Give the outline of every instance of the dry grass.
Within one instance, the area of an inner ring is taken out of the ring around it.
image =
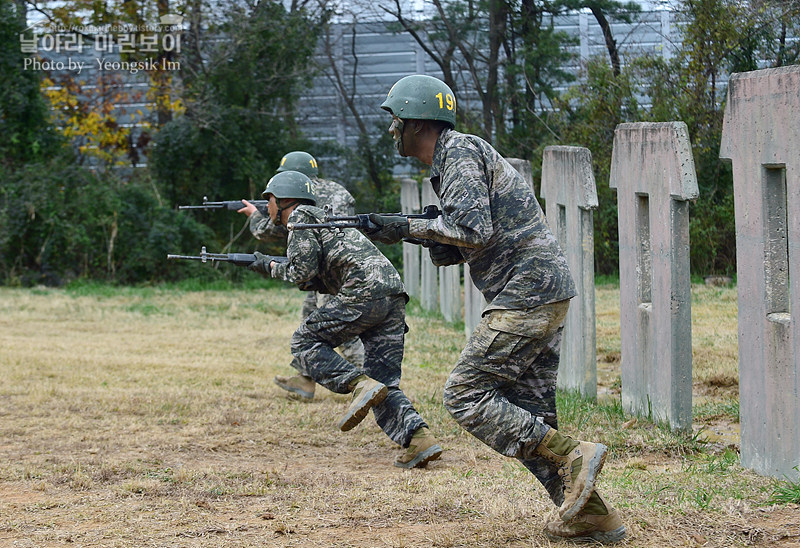
[[[298,322],[302,294],[292,289],[187,292],[152,289],[126,289],[83,296],[59,290],[0,289],[0,546],[259,546],[382,546],[397,547],[550,546],[540,529],[550,509],[543,490],[517,462],[498,456],[459,428],[441,406],[441,387],[464,342],[463,333],[410,307],[403,386],[445,447],[444,457],[424,470],[401,470],[390,466],[397,449],[370,419],[350,433],[341,433],[334,426],[348,399],[320,388],[312,404],[287,399],[271,381],[274,374],[289,372],[288,340]],[[598,405],[567,397],[560,398],[562,428],[573,434],[607,441],[614,451],[603,475],[602,490],[623,511],[632,546],[789,546],[798,539],[797,506],[768,506],[774,482],[739,468],[735,444],[705,444],[644,422],[633,423],[621,412],[614,388],[620,341],[614,311],[617,289],[598,287],[598,354],[607,390]],[[696,391],[736,376],[735,289],[700,289],[695,307]],[[704,397],[723,411],[734,389],[723,385],[721,395],[710,392]]]

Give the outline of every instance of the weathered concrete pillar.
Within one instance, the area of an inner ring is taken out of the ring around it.
[[[486,307],[487,303],[481,292],[477,288],[472,281],[468,264],[464,262],[464,313],[465,333],[468,338],[471,335],[474,329],[480,321],[482,310]]]
[[[619,223],[622,377],[622,402],[625,410],[669,424],[674,429],[691,429],[692,401],[691,291],[689,264],[689,200],[698,197],[696,174],[686,125],[682,122],[620,124],[615,132],[609,185],[617,190]]]
[[[460,265],[452,265],[438,268],[438,296],[439,310],[447,321],[456,321],[462,319]],[[441,207],[440,201],[434,192],[429,178],[424,178],[422,191],[424,204]],[[423,248],[421,252],[424,258],[422,262],[427,261],[436,271],[437,267],[433,266],[428,250]]]
[[[450,322],[454,322],[462,319],[461,290],[461,270],[460,265],[451,265],[447,266],[439,267],[439,296],[440,310],[445,319]],[[423,252],[427,253],[427,249]]]
[[[465,263],[464,268],[464,313],[465,333],[469,337],[477,324],[480,322],[481,314],[487,303],[483,296],[474,285],[469,274],[469,267]],[[534,187],[531,162],[527,160],[514,158],[505,159],[520,173],[533,190]]]
[[[421,253],[421,271],[420,302],[423,309],[429,311],[436,310],[438,306],[438,282],[437,267],[433,265],[427,250]],[[422,183],[421,196],[422,205],[439,204],[439,201],[432,188],[429,178],[424,178]]]
[[[416,298],[420,298],[420,246],[404,242],[402,245],[403,249],[403,276],[405,288],[409,296]],[[419,185],[416,180],[408,178],[401,179],[401,212],[405,214],[420,213],[420,192]]]
[[[522,175],[523,179],[527,182],[531,189],[536,190],[534,184],[532,166],[529,160],[514,158],[506,158],[506,161],[517,171]]]
[[[739,392],[742,465],[762,474],[797,480],[800,476],[796,468],[800,462],[800,322],[795,321],[800,315],[800,129],[800,67],[794,66],[731,75],[723,127],[720,157],[731,160],[733,169],[736,230],[739,346]]]
[[[543,152],[541,195],[546,201],[546,216],[550,226],[565,254],[577,289],[577,295],[571,302],[563,333],[558,379],[558,387],[575,391],[594,400],[597,395],[597,385],[594,267],[593,210],[599,207],[590,151],[584,147],[549,146]]]

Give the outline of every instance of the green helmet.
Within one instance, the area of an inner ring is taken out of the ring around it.
[[[306,152],[300,151],[294,151],[284,155],[276,171],[280,173],[286,171],[297,171],[302,173],[309,177],[316,177],[318,174],[318,169],[317,162],[313,156]]]
[[[290,198],[308,200],[315,206],[317,202],[313,187],[313,184],[309,177],[302,173],[297,171],[284,171],[277,174],[270,179],[265,190],[262,193],[262,197],[266,199],[270,193],[278,199]]]
[[[386,99],[380,107],[401,119],[411,119],[440,120],[446,122],[451,128],[455,128],[456,104],[455,96],[449,86],[442,81],[434,77],[423,75],[411,75],[398,80],[390,90]]]

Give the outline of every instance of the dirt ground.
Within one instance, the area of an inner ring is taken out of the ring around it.
[[[340,433],[335,426],[349,399],[319,388],[313,403],[290,400],[271,382],[275,373],[288,373],[287,339],[296,326],[300,296],[290,290],[256,294],[166,294],[75,297],[52,291],[37,293],[0,289],[0,547],[96,546],[101,547],[553,547],[541,530],[553,510],[543,490],[517,461],[499,456],[464,432],[441,407],[440,389],[461,346],[458,332],[437,319],[411,316],[403,386],[444,447],[443,458],[424,469],[404,470],[391,465],[399,450],[369,418],[351,432]],[[723,413],[697,421],[694,436],[684,439],[600,405],[581,411],[564,409],[564,428],[578,436],[602,439],[612,449],[599,486],[605,497],[621,511],[629,536],[620,546],[736,546],[781,547],[800,546],[800,506],[768,503],[775,483],[738,466],[736,422]],[[600,402],[614,400],[619,390],[619,365],[611,355],[599,356]],[[723,387],[724,393],[704,394],[709,383],[696,382],[697,396],[725,401],[737,387]]]

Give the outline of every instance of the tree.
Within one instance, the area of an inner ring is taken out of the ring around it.
[[[41,79],[38,71],[24,69],[25,55],[20,48],[20,35],[27,26],[25,5],[20,2],[0,2],[0,49],[4,52],[0,59],[0,71],[4,76],[0,82],[0,165],[10,169],[17,169],[28,162],[41,160],[47,157],[60,152],[62,141],[53,130],[47,106],[40,92]]]
[[[303,85],[307,84],[313,72],[312,56],[317,40],[317,24],[303,11],[289,13],[278,1],[265,1],[254,5],[238,4],[231,6],[219,23],[205,31],[206,41],[191,45],[186,56],[204,59],[203,63],[192,70],[184,82],[185,112],[164,126],[157,136],[152,159],[153,172],[169,203],[196,203],[205,195],[212,199],[252,198],[260,195],[283,154],[303,143],[291,137],[296,134],[294,108]],[[226,216],[217,214],[201,217],[220,234],[228,232],[233,240],[237,232]],[[238,215],[235,223],[242,223]]]
[[[48,95],[53,109],[61,114],[58,120],[60,129],[69,138],[76,137],[75,150],[84,163],[100,163],[100,168],[128,163],[134,166],[142,162],[154,133],[182,109],[170,66],[177,38],[167,39],[174,32],[166,27],[154,31],[162,17],[184,9],[183,2],[172,4],[167,0],[111,0],[104,2],[89,0],[67,0],[57,3],[40,3],[33,0],[19,0],[54,26],[71,29],[104,28],[119,29],[97,34],[80,30],[69,33],[78,35],[83,42],[96,47],[107,39],[123,47],[120,56],[123,61],[139,64],[147,77],[148,87],[146,91],[132,90],[125,84],[131,83],[117,71],[101,70],[92,81],[86,81],[74,72],[64,71],[52,76]],[[128,112],[122,104],[149,102],[151,107]],[[133,131],[126,127],[122,115],[138,119],[137,128]],[[141,46],[148,39],[148,47]]]

